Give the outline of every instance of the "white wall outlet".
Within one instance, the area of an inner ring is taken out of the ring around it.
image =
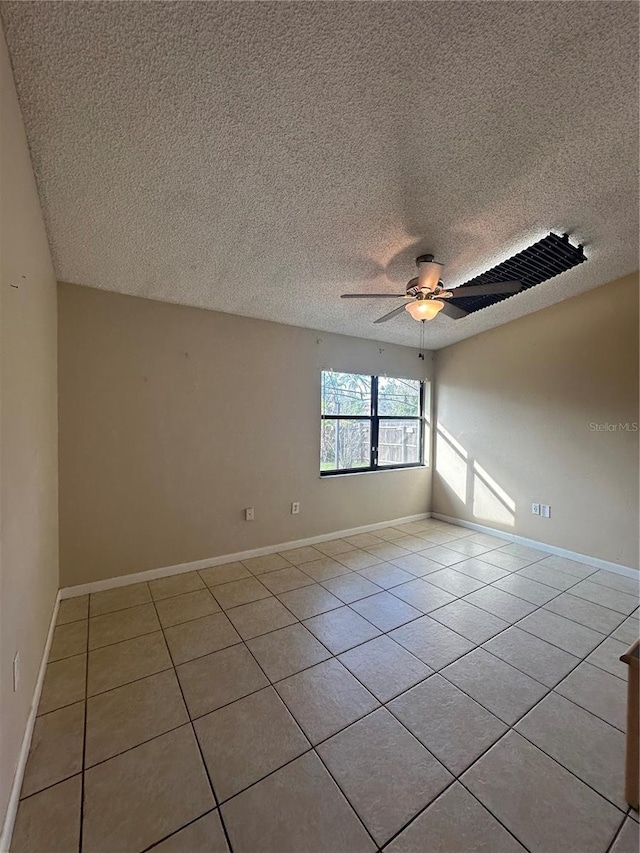
[[[20,678],[19,659],[19,653],[16,653],[13,662],[13,692],[17,692],[18,690]]]
[[[249,507],[245,509],[245,520],[248,521],[254,521],[255,519],[255,512],[253,507]]]
[[[291,505],[291,513],[292,515],[299,514],[300,512],[300,502],[292,502]]]
[[[531,510],[532,514],[536,515],[540,515],[540,504],[536,503],[532,503],[531,508]]]
[[[550,518],[551,512],[550,513],[551,510],[550,505],[546,505],[542,504],[540,506],[540,513],[542,517],[546,518]]]

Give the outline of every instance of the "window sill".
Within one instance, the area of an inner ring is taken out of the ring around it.
[[[395,473],[422,470],[429,468],[428,464],[414,465],[403,467],[398,467],[380,468],[373,470],[369,470],[342,472],[331,472],[319,475],[319,480],[328,480],[336,478],[358,476],[385,473]]]

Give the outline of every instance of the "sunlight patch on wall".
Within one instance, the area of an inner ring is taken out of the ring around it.
[[[514,526],[515,520],[515,502],[481,465],[474,461],[473,466],[473,517],[505,526]]]
[[[438,426],[436,465],[436,471],[447,484],[462,503],[466,505],[467,501],[467,486],[468,470],[467,453],[457,441],[442,427]]]

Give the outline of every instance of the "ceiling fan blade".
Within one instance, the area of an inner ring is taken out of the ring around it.
[[[469,296],[478,296],[500,294],[511,294],[519,292],[523,286],[521,281],[509,281],[499,282],[477,285],[464,285],[452,289],[453,295],[453,299]]]
[[[459,319],[468,315],[469,312],[449,301],[445,301],[444,306],[441,310],[440,313],[445,315],[452,319]]]
[[[402,305],[374,321],[377,325],[381,323],[386,322],[394,317],[404,311],[407,305],[413,303],[409,302]],[[411,301],[416,301],[415,299]]]
[[[343,299],[364,298],[414,298],[405,294],[383,293],[350,293],[346,294],[343,294],[339,297]]]

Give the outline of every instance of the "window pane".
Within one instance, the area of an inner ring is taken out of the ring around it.
[[[321,471],[370,467],[371,435],[371,425],[369,420],[363,421],[335,420],[322,420],[321,447]]]
[[[369,416],[371,412],[371,376],[325,371],[322,371],[322,415],[360,415]]]
[[[379,377],[378,384],[378,415],[402,417],[420,416],[420,381],[383,377]]]
[[[380,420],[379,425],[378,466],[388,465],[415,464],[420,463],[420,421]]]

